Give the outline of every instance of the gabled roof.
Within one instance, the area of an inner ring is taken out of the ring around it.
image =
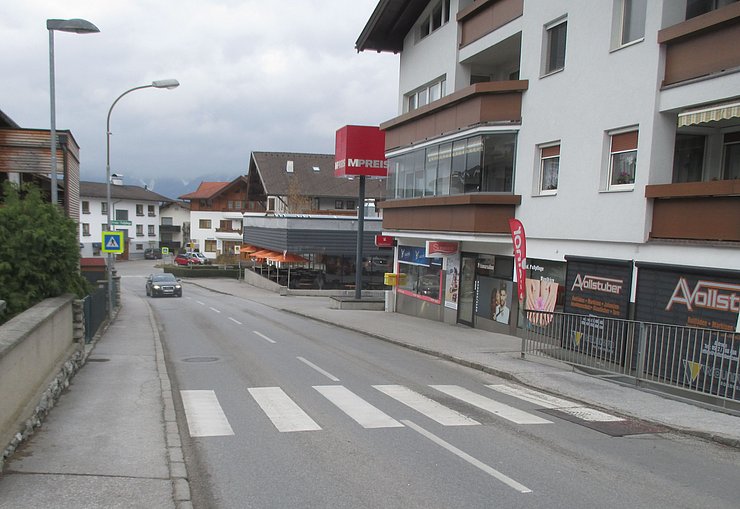
[[[357,51],[371,50],[382,51],[389,51],[395,53],[402,51],[404,39],[428,4],[430,0],[380,0],[358,39],[355,45]]]
[[[139,186],[125,185],[112,185],[110,186],[111,198],[119,200],[144,201],[167,202],[174,201],[171,199]],[[105,183],[96,182],[80,181],[80,195],[81,199],[85,197],[103,198],[107,198],[107,187]]]
[[[204,182],[206,181],[200,183],[199,187],[193,192],[180,196],[179,199],[184,200],[206,199],[210,199],[228,186],[232,182]]]
[[[0,128],[13,128],[17,129],[21,127],[1,110],[0,109]]]
[[[335,158],[334,154],[316,154],[273,152],[252,152],[249,168],[249,173],[256,172],[262,184],[266,195],[283,196],[296,192],[303,196],[312,197],[326,197],[349,198],[358,196],[358,181],[334,176],[334,170]],[[383,198],[385,194],[385,180],[377,179],[367,179],[365,193],[367,198]],[[292,161],[292,172],[287,171],[289,161]]]

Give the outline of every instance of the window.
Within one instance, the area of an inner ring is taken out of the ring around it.
[[[342,200],[335,200],[335,209],[342,209],[344,208],[344,204]]]
[[[136,244],[135,247],[136,251],[141,251],[145,248],[143,248],[143,244]]]
[[[420,299],[439,303],[441,299],[442,258],[424,258],[424,247],[399,246],[399,272],[405,275],[405,281],[398,288],[399,293],[415,297]]]
[[[643,40],[645,33],[646,10],[647,0],[616,0],[615,9],[615,40],[613,40],[613,47],[617,48],[634,42]]]
[[[90,236],[90,224],[88,223],[83,223],[82,226],[82,235],[85,236]]]
[[[148,205],[148,216],[151,217],[155,217],[156,213],[155,212],[155,206],[153,205]]]
[[[446,78],[443,76],[427,84],[420,88],[413,91],[406,95],[405,106],[407,111],[412,111],[420,107],[437,100],[446,95]]]
[[[740,179],[740,131],[736,132],[724,134],[723,167],[723,179],[727,180]]]
[[[202,229],[210,229],[212,228],[211,223],[212,225],[211,220],[207,219],[200,219],[199,222],[199,228]]]
[[[438,29],[449,21],[449,13],[450,9],[449,0],[440,0],[433,8],[431,12],[422,19],[419,25],[419,39],[422,39]]]
[[[82,201],[81,204],[82,213],[85,214],[90,214],[90,206],[89,201]]]
[[[101,205],[101,214],[106,215],[108,214],[108,203],[106,202],[102,202]]]
[[[161,224],[170,226],[173,225],[173,218],[171,217],[164,216],[162,217],[161,218]]]
[[[108,225],[107,223],[103,223],[101,226],[101,231],[108,231]]]
[[[217,241],[215,240],[205,240],[205,247],[204,251],[207,252],[216,252],[217,250]]]
[[[155,236],[156,236],[155,229],[155,225],[148,225],[148,236],[152,237]]]
[[[138,216],[142,216],[144,215],[143,208],[143,204],[136,204],[136,215]]]
[[[567,29],[567,20],[562,20],[545,27],[545,42],[546,40],[544,75],[562,70],[565,65],[566,39]]]
[[[143,225],[141,224],[137,224],[136,227],[136,236],[139,237],[144,235],[143,230]]]
[[[554,145],[540,146],[539,185],[539,194],[543,195],[556,194],[558,187],[559,166],[560,152],[560,144]]]
[[[118,220],[127,221],[129,218],[128,210],[126,209],[115,209],[114,212],[115,219]]]
[[[683,134],[677,134],[675,140],[673,167],[673,183],[697,182],[702,181],[705,152],[706,138],[704,135]]]
[[[608,187],[632,186],[635,181],[636,164],[637,156],[638,131],[634,130],[610,135],[610,150]]]
[[[269,197],[268,200],[267,210],[270,211],[275,211],[275,198],[273,197]]]
[[[686,5],[686,20],[712,11],[736,2],[738,0],[687,0]]]
[[[345,203],[346,209],[351,210],[355,209],[355,201],[353,200],[347,200]]]

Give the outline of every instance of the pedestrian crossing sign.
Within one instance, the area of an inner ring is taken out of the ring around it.
[[[124,252],[124,232],[120,231],[102,231],[102,242],[101,251],[105,253],[113,253],[120,254]]]

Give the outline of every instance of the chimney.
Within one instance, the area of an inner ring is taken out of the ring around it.
[[[291,160],[288,160],[286,163],[286,172],[289,173],[293,173],[294,169],[293,164],[295,163]]]
[[[114,185],[119,185],[119,186],[123,185],[123,175],[115,174],[115,173],[111,175],[111,184]]]

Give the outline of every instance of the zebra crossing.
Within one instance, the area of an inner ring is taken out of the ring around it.
[[[429,385],[430,389],[443,395],[489,413],[497,417],[519,425],[545,425],[554,422],[528,411],[521,410],[491,397],[495,394],[508,396],[533,404],[543,409],[556,410],[585,421],[612,422],[622,421],[619,417],[586,407],[574,402],[529,389],[506,385],[487,385],[477,392],[457,385]],[[246,389],[265,416],[280,433],[319,431],[323,428],[295,401],[281,387],[257,387]],[[221,406],[214,391],[204,390],[181,390],[181,397],[191,437],[226,436],[234,434],[225,412]],[[336,408],[363,428],[368,429],[405,427],[404,421],[396,419],[342,385],[321,385],[312,387]],[[411,409],[444,426],[470,426],[481,425],[478,421],[433,399],[407,387],[399,385],[371,385],[374,389]]]

